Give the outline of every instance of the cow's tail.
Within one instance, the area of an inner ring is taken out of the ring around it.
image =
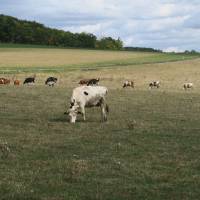
[[[106,107],[105,108],[107,113],[109,113],[109,107],[106,103]]]

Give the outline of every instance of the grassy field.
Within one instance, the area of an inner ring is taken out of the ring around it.
[[[85,70],[91,70],[105,68],[109,68],[145,64],[158,63],[169,62],[199,58],[199,54],[184,54],[150,53],[138,52],[116,51],[87,50],[77,49],[69,49],[38,48],[30,46],[30,48],[23,46],[21,48],[17,46],[13,46],[8,47],[0,45],[0,73],[7,73],[14,74],[12,73],[31,72],[62,72],[67,71],[84,69]]]
[[[96,199],[109,200],[155,199],[184,200],[198,199],[200,195],[200,162],[199,158],[200,144],[200,117],[199,113],[200,105],[200,69],[200,59],[187,60],[175,62],[158,63],[155,55],[154,63],[144,64],[133,64],[120,66],[119,57],[112,58],[118,65],[107,68],[96,68],[92,70],[86,70],[80,66],[78,70],[54,71],[50,73],[36,73],[36,85],[32,87],[24,86],[15,87],[11,85],[7,86],[0,86],[0,122],[1,126],[0,133],[0,200],[23,200],[27,199],[38,200],[92,200]],[[86,109],[86,123],[80,117],[75,125],[70,124],[68,117],[63,114],[67,107],[73,87],[77,87],[79,79],[88,77],[101,77],[100,84],[108,87],[109,91],[107,101],[110,107],[110,112],[106,123],[100,123],[100,112],[98,108]],[[46,87],[43,82],[50,75],[57,76],[60,80],[54,88]],[[122,89],[122,84],[125,79],[135,80],[136,89]],[[148,82],[154,80],[161,80],[161,89],[148,90]],[[182,85],[186,80],[194,83],[194,90],[184,91]],[[19,73],[15,76],[22,81],[33,72]],[[11,79],[13,74],[7,73],[1,75]],[[83,60],[89,64],[90,59],[83,56]],[[145,60],[145,56],[140,56],[141,60]],[[99,58],[99,62],[108,62]],[[88,67],[93,67],[93,60]],[[112,52],[99,52],[103,54]],[[79,65],[79,59],[75,65]]]

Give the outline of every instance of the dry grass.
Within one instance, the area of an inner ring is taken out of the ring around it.
[[[72,88],[76,86],[80,79],[87,78],[92,78],[96,77],[101,79],[100,83],[104,85],[109,85],[110,88],[121,88],[124,80],[134,80],[137,89],[146,89],[150,81],[155,80],[161,80],[161,88],[172,90],[177,90],[182,89],[183,82],[193,82],[195,87],[200,87],[200,81],[199,79],[200,73],[199,67],[200,63],[200,59],[187,60],[175,62],[157,63],[152,63],[144,65],[141,64],[146,58],[148,62],[166,61],[172,59],[185,59],[183,55],[169,55],[153,53],[140,53],[130,52],[108,51],[83,50],[67,49],[60,49],[16,48],[0,48],[0,67],[2,66],[0,73],[5,77],[11,79],[18,79],[22,82],[27,77],[36,74],[36,79],[37,85],[43,85],[45,80],[49,76],[56,76],[59,80],[57,85],[61,87],[67,86]],[[66,65],[66,70],[71,65],[80,66],[75,70],[59,71],[47,71],[43,73],[39,71],[32,71],[31,67],[34,67],[39,70],[43,68],[55,69]],[[19,67],[24,66],[24,70],[30,68],[30,71],[24,72],[11,72],[6,75],[3,67],[15,69],[15,66]],[[96,68],[94,63],[104,63],[106,67],[108,63],[112,62],[113,66],[109,68]],[[88,63],[88,68],[81,67],[81,63]],[[141,62],[140,64],[137,64],[137,60]],[[120,62],[125,63],[121,66]],[[135,62],[134,66],[131,62]]]
[[[174,62],[170,63],[153,64],[143,65],[139,65],[123,67],[119,67],[108,69],[103,69],[87,71],[78,70],[61,73],[36,73],[36,85],[44,85],[44,82],[48,76],[56,76],[59,80],[57,85],[60,87],[68,87],[72,88],[77,86],[80,79],[89,78],[96,78],[100,77],[100,84],[109,86],[109,87],[114,89],[121,88],[124,80],[131,80],[135,81],[135,87],[138,89],[144,90],[148,88],[148,83],[153,80],[157,80],[161,81],[161,89],[170,90],[170,91],[181,90],[183,89],[183,83],[188,82],[194,82],[194,89],[200,88],[200,78],[199,80],[200,72],[200,59],[194,59],[196,60]],[[22,73],[20,74],[16,74],[15,77],[23,82],[25,77],[33,75],[35,73]],[[1,75],[11,79],[15,76],[12,74],[5,75]]]
[[[36,73],[36,86],[21,86],[17,87],[0,85],[1,92],[0,99],[0,120],[1,124],[0,135],[0,199],[19,200],[30,199],[34,200],[53,199],[103,199],[108,200],[125,199],[129,200],[136,199],[174,199],[178,200],[189,199],[198,199],[200,194],[199,188],[200,184],[199,168],[200,164],[198,157],[200,149],[199,124],[200,116],[198,111],[200,107],[200,83],[199,79],[200,71],[200,59],[159,64],[120,66],[108,69],[85,70],[81,69],[60,73]],[[87,109],[86,122],[80,117],[75,125],[68,123],[68,116],[62,115],[71,96],[72,88],[77,86],[80,78],[101,77],[100,84],[108,87],[109,91],[107,99],[110,109],[107,123],[100,123],[100,113],[97,108]],[[44,81],[49,76],[56,76],[60,79],[54,89],[44,85]],[[124,79],[135,80],[136,88],[122,89],[122,83]],[[161,88],[149,91],[148,83],[153,80],[161,80]],[[194,83],[195,88],[187,92],[183,90],[182,85],[186,80]],[[16,74],[16,78],[22,81],[34,72]],[[12,79],[13,74],[0,74]]]
[[[150,53],[134,53],[130,52],[110,51],[85,50],[65,49],[37,49],[25,48],[27,49],[19,48],[21,49],[15,48],[4,48],[0,50],[0,67],[11,67],[15,66],[22,67],[38,67],[61,66],[77,64],[87,64],[101,62],[117,60],[122,60],[138,58],[143,58],[146,56],[150,56],[154,54]]]

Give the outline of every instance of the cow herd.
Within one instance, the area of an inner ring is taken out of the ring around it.
[[[100,78],[93,78],[89,79],[81,79],[79,82],[80,85],[93,86],[95,86],[99,84]],[[53,87],[57,82],[59,80],[55,77],[48,77],[45,82],[45,86],[46,85]],[[25,84],[30,85],[34,85],[35,83],[36,74],[32,76],[28,77],[23,81],[24,86]],[[135,82],[131,80],[125,80],[123,83],[122,87],[125,88],[129,87],[134,88],[135,88]],[[148,84],[149,89],[155,88],[159,88],[160,86],[160,81],[156,80],[157,81],[153,81]],[[7,85],[11,84],[11,80],[6,78],[0,78],[0,85]],[[189,82],[190,83],[185,83],[183,84],[183,88],[186,90],[192,88],[193,88],[193,83]],[[13,78],[13,84],[17,86],[19,86],[21,83],[21,81]]]
[[[24,85],[34,85],[35,83],[35,81],[36,75],[33,76],[25,78],[25,80],[23,82]],[[51,86],[53,87],[56,82],[57,82],[57,78],[53,77],[48,77],[45,82],[46,85]],[[6,78],[0,78],[0,85],[9,85],[11,82],[11,80]],[[13,77],[13,84],[17,86],[19,86],[21,83],[21,81],[17,79],[14,79]]]
[[[102,120],[105,121],[107,120],[107,113],[109,112],[109,108],[106,102],[106,94],[108,93],[108,89],[107,88],[103,86],[99,86],[99,84],[100,78],[94,78],[90,79],[83,79],[78,82],[79,83],[79,87],[77,87],[73,90],[71,98],[70,105],[69,109],[64,113],[69,115],[71,123],[75,123],[77,119],[78,114],[82,114],[84,122],[86,119],[85,108],[88,107],[100,107],[101,109]],[[48,77],[45,82],[45,86],[46,85],[53,87],[57,82],[59,80],[55,77]],[[23,84],[32,85],[36,84],[35,83],[36,74],[35,76],[27,77],[23,82]],[[130,87],[134,89],[135,85],[134,81],[130,80],[125,80],[122,86],[122,88]],[[149,89],[156,88],[160,88],[160,81],[156,80],[158,81],[153,81],[148,84]],[[2,78],[0,78],[0,85],[7,85],[11,83],[10,79]],[[192,88],[193,88],[193,83],[184,83],[182,87],[186,90]],[[13,82],[14,85],[20,85],[20,80],[14,79]]]
[[[82,114],[84,122],[86,120],[85,111],[85,107],[94,107],[96,106],[101,108],[102,120],[105,121],[107,120],[107,112],[109,112],[108,106],[106,102],[106,98],[105,98],[108,91],[108,89],[107,88],[102,86],[98,86],[100,78],[96,79],[84,79],[79,81],[80,86],[74,89],[72,95],[70,103],[70,107],[66,113],[64,114],[68,114],[70,118],[70,123],[75,123],[77,118],[78,114]],[[122,88],[130,87],[134,88],[135,86],[134,81],[126,80],[123,84]],[[149,89],[155,88],[159,88],[160,86],[160,81],[153,81],[149,83]],[[193,83],[184,83],[183,87],[185,90],[191,88],[193,88]]]
[[[134,88],[135,86],[135,85],[134,81],[126,80],[125,80],[122,87],[124,88],[129,87],[130,87]],[[158,81],[153,81],[148,84],[149,88],[149,89],[156,88],[160,88],[160,81],[156,80]],[[184,82],[183,87],[185,90],[193,88],[194,84],[193,86],[193,83],[189,82],[191,83],[185,83]]]

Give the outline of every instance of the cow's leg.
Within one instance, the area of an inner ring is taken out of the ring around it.
[[[81,106],[81,112],[83,116],[84,122],[86,120],[85,113],[85,107],[83,106]]]
[[[131,82],[131,87],[134,88],[134,84],[132,83]]]
[[[104,100],[103,100],[101,104],[101,108],[102,118],[103,121],[107,121],[106,107],[106,104]]]

